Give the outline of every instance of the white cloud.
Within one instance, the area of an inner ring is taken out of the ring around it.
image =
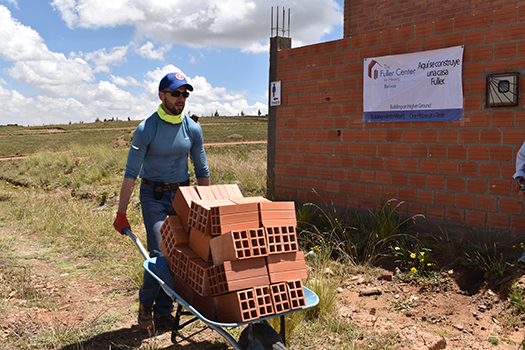
[[[171,49],[171,45],[170,44],[161,46],[161,47],[155,50],[153,45],[155,44],[150,41],[148,41],[148,42],[136,50],[141,57],[146,58],[153,60],[164,60],[164,56],[166,52],[167,52]]]
[[[48,93],[55,96],[68,96],[76,87],[84,82],[93,81],[92,71],[85,61],[79,58],[68,59],[61,53],[54,53],[49,50],[38,33],[31,28],[23,25],[13,18],[6,7],[0,5],[0,54],[8,61],[14,62],[13,66],[7,70],[10,76],[21,83],[32,87],[43,93]]]
[[[35,97],[27,97],[14,90],[10,90],[0,85],[0,124],[16,123],[20,125],[62,124],[70,122],[94,122],[97,118],[102,119],[118,118],[122,120],[129,118],[134,119],[144,119],[153,113],[160,102],[158,98],[158,84],[160,80],[166,73],[180,71],[176,66],[169,65],[147,72],[142,83],[131,77],[124,78],[111,76],[112,82],[104,81],[92,84],[84,83],[77,89],[82,92],[76,97],[61,96],[57,97],[42,95]],[[214,87],[206,81],[204,77],[197,76],[193,78],[186,77],[195,88],[187,102],[186,112],[203,116],[209,116],[218,111],[220,115],[238,115],[242,112],[247,115],[256,115],[260,112],[266,115],[267,105],[259,102],[249,105],[243,93],[229,91],[223,87]],[[138,85],[143,87],[145,92],[137,96],[122,90],[117,86]]]
[[[18,5],[18,4],[17,0],[3,0],[1,1],[6,2],[12,5],[17,9],[19,8]]]
[[[112,65],[119,64],[125,62],[125,58],[128,51],[128,46],[120,46],[111,48],[109,53],[107,53],[105,48],[93,52],[85,53],[71,54],[72,57],[78,56],[83,57],[86,61],[91,61],[95,64],[94,73],[102,72],[106,73],[110,72],[110,66]]]
[[[116,85],[124,87],[133,86],[139,86],[141,83],[134,78],[129,76],[127,77],[122,77],[111,75],[111,81]]]
[[[135,29],[135,41],[129,42],[130,38],[120,39],[117,45],[102,47],[91,46],[91,52],[69,52],[56,52],[57,38],[49,47],[37,31],[17,20],[5,6],[0,5],[0,58],[6,66],[0,74],[0,124],[15,123],[33,125],[87,121],[116,117],[121,118],[143,119],[151,114],[158,105],[158,82],[166,73],[181,70],[175,65],[146,65],[132,72],[123,68],[129,61],[143,63],[139,56],[148,60],[172,60],[186,65],[184,69],[193,69],[191,65],[211,60],[201,53],[189,54],[171,49],[176,45],[224,47],[236,48],[244,52],[267,52],[270,29],[270,7],[265,0],[195,0],[190,3],[180,0],[54,0],[52,5],[68,26],[78,31],[127,25]],[[195,88],[187,102],[186,111],[206,116],[218,111],[220,115],[237,115],[242,112],[248,115],[267,114],[266,99],[261,102],[248,102],[248,93],[241,87],[232,89],[221,86],[214,86],[202,75],[189,74],[188,80]],[[292,7],[292,36],[294,45],[315,42],[343,20],[340,10],[334,0],[284,0],[282,5]],[[42,95],[31,96],[22,93],[25,84]],[[2,0],[14,5],[19,4],[13,0]]]
[[[134,4],[134,2],[140,3],[140,1],[116,0],[54,0],[51,5],[62,13],[62,17],[69,27],[73,28],[77,26],[88,28],[107,27],[111,27],[119,25],[126,25],[145,20],[143,11]]]
[[[48,58],[52,55],[48,50],[38,32],[29,27],[23,25],[16,20],[12,18],[10,11],[4,6],[0,6],[0,53],[4,56],[7,61],[30,60],[35,60]]]
[[[91,68],[84,61],[79,59],[69,60],[62,56],[57,54],[54,60],[17,61],[8,71],[11,77],[23,84],[34,88],[40,92],[56,96],[62,96],[62,97],[74,95],[82,92],[82,87],[86,82],[90,82],[94,80]]]
[[[144,37],[154,38],[156,42],[174,43],[197,47],[214,46],[240,49],[244,52],[262,52],[267,50],[269,33],[271,28],[271,7],[266,0],[194,0],[190,2],[186,0],[116,0],[112,1],[102,0],[54,0],[52,4],[59,12],[70,28],[80,27],[85,28],[111,27],[129,24],[137,29],[137,41]],[[342,25],[342,10],[334,0],[303,0],[299,3],[295,0],[282,0],[280,9],[291,8],[292,41],[299,43],[312,43],[317,42],[336,25]],[[278,25],[276,13],[273,26],[283,27],[282,13],[279,13],[280,20]],[[288,12],[286,12],[286,28]]]

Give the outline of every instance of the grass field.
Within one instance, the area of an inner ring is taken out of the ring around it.
[[[68,150],[74,145],[105,144],[115,147],[129,145],[133,132],[140,121],[104,121],[106,122],[85,123],[25,127],[21,126],[0,126],[0,157],[6,157],[28,155],[41,151],[58,152]],[[267,137],[267,119],[263,117],[246,117],[202,117],[198,120],[202,127],[206,142],[236,142],[249,140],[254,141],[264,141]]]

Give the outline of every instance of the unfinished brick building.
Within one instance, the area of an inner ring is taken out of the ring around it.
[[[344,37],[340,40],[293,48],[287,38],[276,37],[271,39],[270,81],[281,81],[281,105],[269,107],[268,164],[268,198],[330,204],[353,209],[375,209],[387,198],[401,201],[400,212],[407,215],[423,214],[428,222],[459,225],[466,228],[503,232],[513,237],[520,237],[525,230],[525,218],[522,205],[516,201],[517,192],[511,176],[515,173],[515,155],[525,139],[525,1],[478,1],[440,0],[418,1],[396,0],[346,0],[344,12]],[[365,58],[412,53],[450,47],[464,45],[463,66],[463,114],[461,121],[435,122],[363,122],[363,62]],[[521,78],[519,84],[518,105],[510,107],[487,107],[486,102],[487,76],[492,73],[518,72]]]

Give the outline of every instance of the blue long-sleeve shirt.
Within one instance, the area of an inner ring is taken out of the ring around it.
[[[191,154],[196,178],[204,178],[210,176],[203,144],[202,128],[190,118],[184,117],[182,123],[176,124],[169,123],[161,119],[156,112],[137,125],[129,152],[124,177],[136,179],[140,171],[140,178],[167,183],[180,183],[189,179],[190,175],[188,167],[188,155]]]

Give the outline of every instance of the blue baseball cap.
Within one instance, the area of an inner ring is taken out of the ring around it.
[[[161,91],[167,88],[174,90],[184,85],[188,86],[186,90],[193,91],[193,87],[187,82],[186,78],[182,73],[178,72],[175,73],[169,73],[164,76],[161,80],[159,86],[159,91]]]

